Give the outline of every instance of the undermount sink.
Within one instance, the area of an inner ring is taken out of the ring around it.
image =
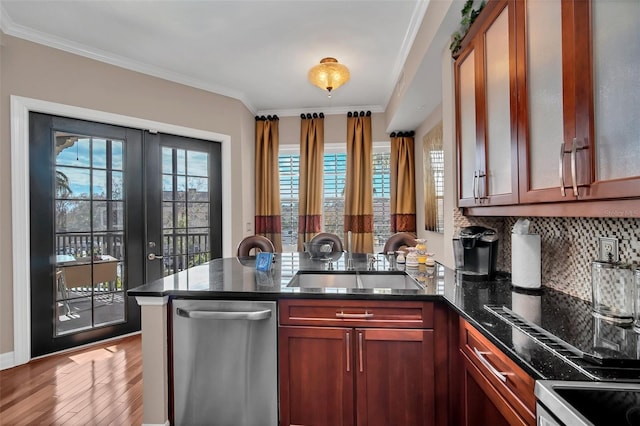
[[[379,288],[388,289],[422,289],[421,285],[411,277],[404,272],[400,271],[342,271],[328,272],[306,271],[299,271],[292,279],[287,286],[289,287],[310,288],[337,288],[360,289],[375,289]]]

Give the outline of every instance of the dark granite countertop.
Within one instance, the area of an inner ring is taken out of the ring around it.
[[[546,287],[537,293],[521,291],[513,288],[508,281],[475,282],[465,281],[452,270],[438,264],[434,267],[406,268],[406,272],[423,285],[422,289],[390,289],[300,288],[287,286],[298,271],[327,271],[327,263],[309,259],[308,253],[278,253],[275,258],[272,270],[268,272],[255,271],[255,258],[231,258],[217,259],[207,263],[129,290],[128,294],[134,296],[197,298],[272,300],[289,298],[428,300],[446,303],[487,337],[512,359],[536,379],[569,380],[607,380],[640,381],[640,335],[628,327],[621,327],[594,317],[589,303]],[[366,255],[353,254],[353,263],[357,272],[366,271]],[[346,255],[337,254],[333,267],[339,273],[346,270]],[[381,255],[377,267],[380,272],[389,269],[386,261]],[[556,338],[569,344],[572,350],[557,344]],[[590,355],[590,362],[576,355],[582,352]],[[540,329],[555,336],[550,340]]]

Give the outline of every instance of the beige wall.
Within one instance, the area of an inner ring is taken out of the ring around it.
[[[347,121],[347,113],[336,115],[325,115],[325,144],[334,143],[346,143]],[[280,145],[294,145],[299,146],[300,140],[300,116],[293,116],[291,117],[281,117],[279,121],[279,125]],[[377,142],[390,141],[389,137],[385,130],[385,117],[384,113],[372,113],[372,141]]]
[[[254,117],[240,101],[106,64],[2,34],[0,43],[0,271],[0,354],[13,351],[12,254],[11,227],[10,97],[14,95],[42,100],[229,135],[231,139],[231,155],[233,165],[239,164],[253,150],[254,136]],[[238,242],[243,236],[243,220],[253,219],[253,180],[243,176],[243,167],[232,167],[232,242]]]

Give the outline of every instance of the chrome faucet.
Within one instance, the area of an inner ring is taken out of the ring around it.
[[[354,268],[352,256],[352,232],[348,230],[347,239],[347,251],[348,255],[347,260],[347,265],[346,269],[349,270],[354,270]]]
[[[375,254],[368,254],[367,257],[367,270],[371,271],[375,271],[376,269],[376,264],[378,260]]]

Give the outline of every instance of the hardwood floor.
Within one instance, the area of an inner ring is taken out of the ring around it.
[[[142,355],[140,334],[75,351],[43,358],[11,369],[0,371],[0,425],[140,425],[142,421]]]

